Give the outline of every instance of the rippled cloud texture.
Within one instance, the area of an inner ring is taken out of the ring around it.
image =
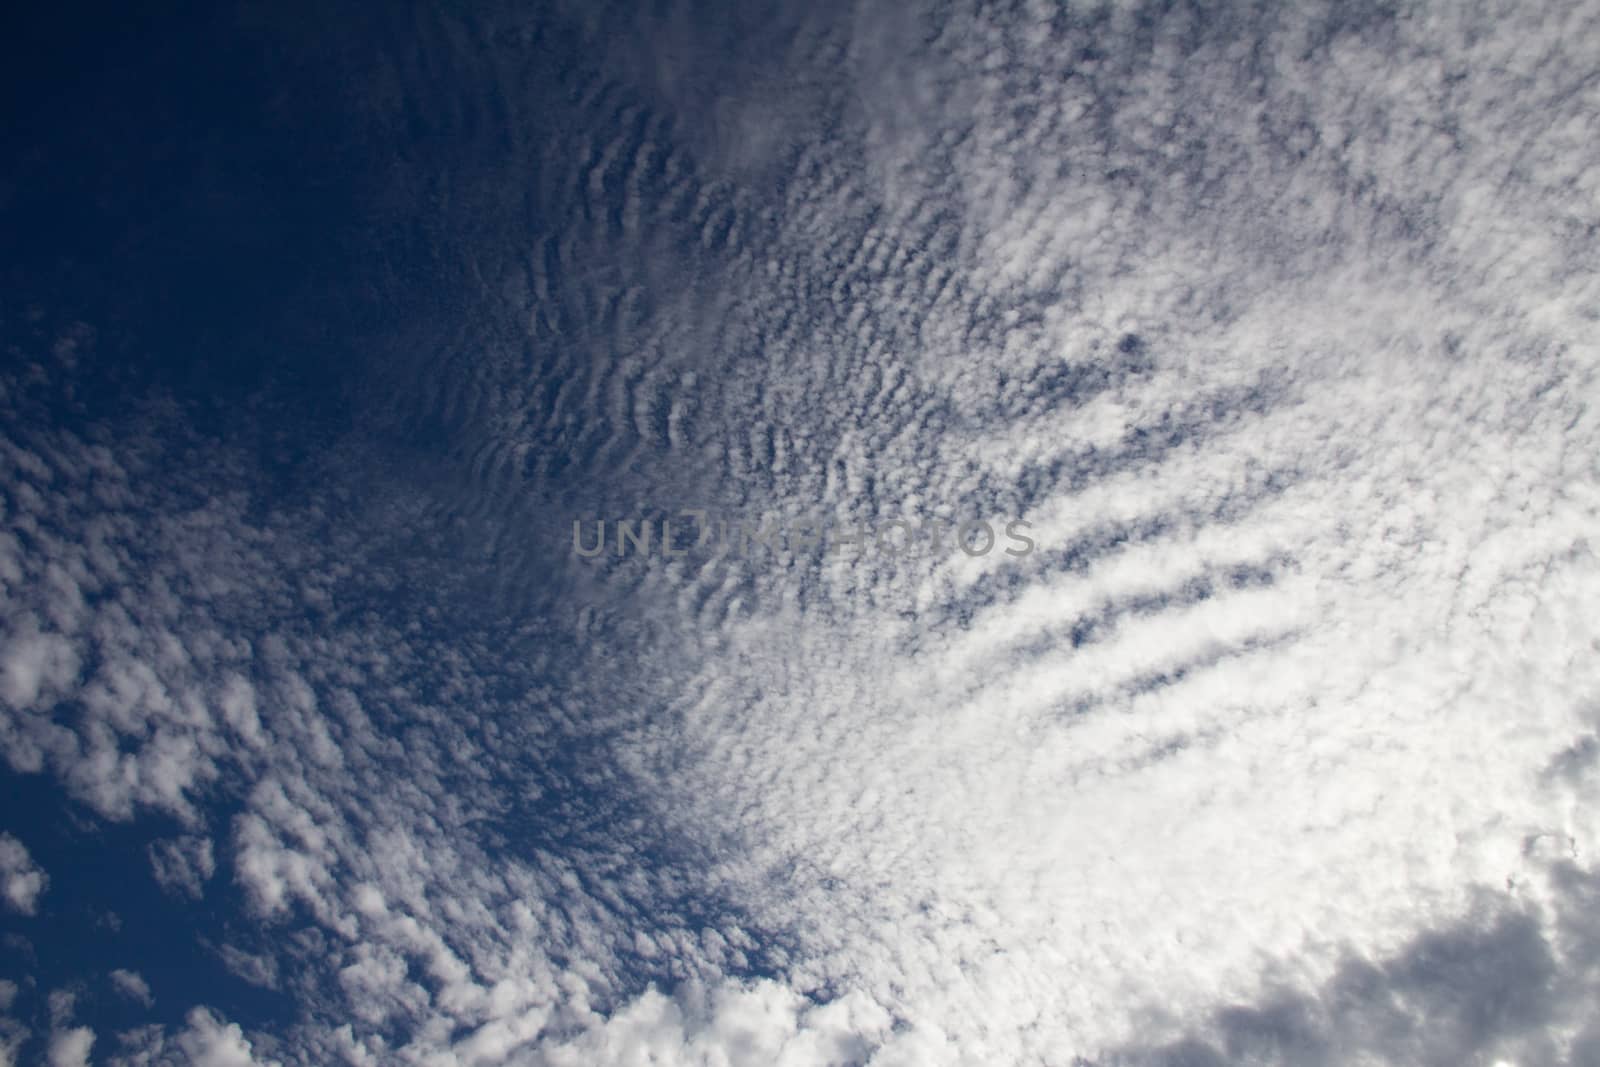
[[[616,4],[330,16],[321,24],[244,11],[218,21],[262,56],[260,121],[283,136],[318,114],[300,149],[348,186],[336,264],[240,303],[273,372],[240,389],[191,374],[122,371],[159,338],[58,296],[6,305],[0,416],[0,742],[12,778],[1,846],[0,1064],[747,1065],[1589,1064],[1600,1058],[1600,556],[1600,7],[1439,3],[1414,5]],[[1033,551],[578,557],[574,516],[665,516],[687,508],[876,529],[901,516],[1030,523]],[[37,155],[9,212],[65,165]],[[151,238],[127,237],[116,254],[144,264]],[[209,313],[176,285],[177,319]],[[339,352],[337,376],[304,370]]]

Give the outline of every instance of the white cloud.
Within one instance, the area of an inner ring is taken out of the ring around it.
[[[90,1061],[89,1054],[95,1040],[94,1032],[89,1027],[79,1027],[71,1029],[55,1031],[51,1036],[48,1054],[49,1067],[87,1067]]]
[[[653,990],[633,1001],[574,1042],[542,1047],[530,1062],[565,1067],[658,1063],[663,1065],[724,1064],[735,1067],[776,1064],[780,1067],[844,1067],[860,1063],[889,1036],[891,1021],[883,1009],[858,993],[822,1006],[811,1006],[790,989],[769,980],[747,985],[729,982],[711,988],[687,987],[671,998]]]
[[[71,642],[59,635],[39,633],[36,623],[24,622],[0,649],[0,698],[19,708],[32,708],[43,694],[59,692],[71,684],[78,672],[78,656]]]
[[[153,1006],[154,999],[148,983],[139,973],[125,969],[115,969],[110,972],[110,979],[115,989],[122,995],[146,1008]]]
[[[109,1061],[113,1067],[283,1067],[279,1060],[258,1056],[254,1046],[237,1024],[226,1021],[208,1008],[195,1006],[187,1015],[184,1026],[173,1033],[156,1025],[122,1034],[123,1050]]]
[[[1509,113],[1545,129],[1582,118],[1569,95],[1560,120],[1526,112],[1527,89],[1467,55],[1565,47],[1488,38],[1440,8],[1428,28],[1380,20],[1377,48],[1356,27],[1319,43],[1315,19],[1295,17],[1263,33],[1261,107],[1235,108],[1238,28],[1152,14],[1151,40],[1028,29],[971,8],[948,17],[950,47],[913,51],[917,69],[863,62],[864,100],[906,139],[863,137],[867,164],[829,174],[828,195],[783,205],[788,237],[763,244],[737,304],[769,359],[730,367],[765,404],[706,449],[737,456],[738,438],[778,438],[780,462],[750,473],[756,505],[792,515],[824,505],[847,516],[910,503],[1029,509],[1046,549],[1076,551],[1007,585],[1000,560],[897,570],[870,560],[790,573],[655,570],[640,582],[694,669],[659,671],[673,725],[644,724],[620,748],[663,818],[719,858],[714,874],[765,926],[798,932],[797,986],[859,986],[912,1022],[934,1019],[958,1059],[1021,1062],[1094,1051],[1144,1026],[1140,1006],[1161,1004],[1176,1018],[1250,991],[1268,965],[1324,974],[1341,942],[1387,952],[1513,872],[1524,840],[1564,818],[1535,784],[1544,765],[1585,728],[1596,632],[1581,605],[1600,591],[1594,547],[1596,421],[1582,399],[1598,385],[1586,323],[1489,282],[1512,243],[1539,277],[1557,277],[1565,254],[1527,239],[1486,237],[1451,175],[1515,172],[1525,140],[1496,133]],[[1120,333],[1139,334],[1151,367],[1093,386],[1086,406],[1030,393],[1030,376],[1106,363]],[[1416,55],[1467,74],[1475,95],[1451,114],[1484,134],[1453,157],[1429,128],[1441,83],[1409,64]],[[926,254],[915,195],[970,205],[949,252]],[[735,587],[744,611],[687,616],[678,605],[715,605]],[[917,271],[951,276],[930,300],[906,284]],[[853,198],[882,209],[868,228],[839,208]],[[895,367],[911,366],[924,392],[889,389]],[[1353,166],[1378,191],[1352,203],[1346,177]],[[769,278],[819,276],[817,300]],[[1567,73],[1549,61],[1536,66],[1552,99]],[[1588,270],[1558,283],[1569,300],[1593,287]],[[1581,200],[1567,187],[1547,194],[1575,212]],[[995,434],[992,411],[1022,413]],[[847,149],[817,145],[819,166]],[[1197,160],[1165,158],[1188,143]]]
[[[187,1018],[187,1028],[177,1036],[176,1044],[186,1057],[186,1062],[196,1067],[271,1067],[278,1061],[256,1059],[253,1054],[251,1042],[245,1039],[237,1024],[224,1022],[203,1008],[195,1008]]]
[[[25,915],[36,914],[39,898],[48,887],[49,879],[46,873],[34,862],[25,846],[9,833],[0,833],[0,892],[9,908]]]

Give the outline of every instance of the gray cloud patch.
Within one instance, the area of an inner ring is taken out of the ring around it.
[[[1600,1062],[1600,1022],[1594,1013],[1600,990],[1600,875],[1570,862],[1560,862],[1548,871],[1553,894],[1546,910],[1502,893],[1483,893],[1470,916],[1418,934],[1393,955],[1377,959],[1345,956],[1329,979],[1313,990],[1272,992],[1252,1003],[1222,1008],[1193,1036],[1155,1047],[1128,1047],[1091,1061],[1109,1067],[1218,1067],[1229,1064],[1323,1065],[1373,1063],[1435,1066],[1505,1062],[1531,1067],[1581,1066]]]

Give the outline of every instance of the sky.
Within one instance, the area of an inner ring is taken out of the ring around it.
[[[1600,1064],[1600,166],[1600,7],[1597,3],[844,3],[576,0],[450,5],[64,5],[5,15],[0,208],[0,1066],[811,1067]]]

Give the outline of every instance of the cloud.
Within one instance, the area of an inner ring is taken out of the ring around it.
[[[787,1067],[840,1067],[862,1063],[887,1037],[892,1021],[882,1009],[857,993],[825,1005],[813,1005],[780,984],[768,981],[748,985],[726,984],[711,988],[690,987],[669,998],[653,990],[628,1005],[574,1042],[543,1048],[529,1061],[556,1067],[647,1062],[666,1064],[745,1064],[774,1063]]]
[[[25,708],[33,706],[44,693],[59,692],[71,684],[78,671],[77,655],[71,643],[58,635],[38,633],[36,624],[25,621],[7,645],[0,661],[0,698],[16,706]]]
[[[148,1027],[123,1035],[124,1050],[110,1060],[112,1067],[260,1067],[282,1067],[278,1060],[258,1057],[251,1041],[246,1038],[237,1024],[227,1022],[205,1007],[196,1007],[189,1012],[181,1029],[172,1034],[159,1027]]]
[[[66,574],[79,587],[81,605],[50,623],[88,652],[69,705],[0,706],[0,721],[14,769],[48,772],[94,816],[138,824],[156,814],[183,827],[174,838],[167,820],[146,850],[157,883],[191,897],[242,888],[253,907],[217,951],[235,974],[327,1005],[301,1041],[335,1040],[343,1025],[350,1054],[385,1057],[392,1025],[414,1033],[406,1055],[430,1055],[464,1032],[478,1050],[527,1042],[547,1019],[563,1029],[648,982],[631,968],[674,982],[754,954],[756,944],[733,920],[710,912],[671,917],[692,890],[675,869],[654,870],[639,861],[651,842],[637,814],[619,819],[599,761],[573,765],[561,751],[565,742],[596,728],[552,696],[548,661],[532,660],[507,672],[500,641],[485,635],[458,645],[372,617],[354,626],[307,626],[300,597],[306,583],[396,582],[384,563],[345,572],[300,522],[325,527],[315,508],[257,523],[243,497],[216,497],[210,479],[232,463],[225,449],[170,479],[131,476],[185,434],[170,424],[126,426],[118,453],[18,418],[36,462],[14,464],[8,499],[26,500],[33,517],[6,609],[14,617],[47,618]],[[320,936],[319,928],[336,937],[311,965],[284,949]],[[191,1039],[227,1053],[238,1043],[197,1023]],[[206,502],[196,512],[176,502],[191,491]],[[216,826],[211,812],[227,805],[238,814]],[[637,929],[648,930],[648,958],[636,946]]]
[[[270,989],[279,989],[280,979],[277,957],[268,953],[253,954],[229,945],[216,946],[214,950],[229,972],[254,986]]]
[[[147,981],[137,972],[124,969],[115,969],[110,972],[110,980],[117,992],[147,1009],[153,1005],[154,999]]]
[[[239,1027],[235,1024],[224,1022],[203,1008],[195,1008],[188,1016],[186,1029],[177,1036],[177,1046],[195,1067],[253,1067],[259,1063],[262,1067],[271,1067],[276,1061],[258,1059],[253,1056],[251,1043],[244,1038]]]
[[[25,915],[36,915],[38,900],[48,887],[49,877],[32,859],[24,845],[12,835],[0,832],[0,891],[8,908]]]
[[[1281,989],[1254,1003],[1229,1006],[1216,1011],[1197,1034],[1157,1048],[1128,1048],[1105,1056],[1103,1064],[1254,1063],[1322,1064],[1368,1062],[1435,1064],[1510,1062],[1521,1064],[1582,1063],[1598,1034],[1590,1017],[1600,975],[1590,912],[1599,885],[1593,872],[1560,860],[1539,873],[1551,893],[1548,910],[1504,894],[1486,894],[1467,917],[1419,934],[1392,956],[1377,960],[1345,958],[1325,983],[1312,991]]]
[[[78,1027],[70,1029],[56,1031],[50,1038],[48,1060],[50,1067],[89,1067],[89,1054],[95,1040],[94,1032],[89,1027]]]
[[[204,883],[215,873],[215,863],[211,838],[199,835],[189,835],[183,837],[155,842],[148,846],[147,852],[155,879],[164,889],[181,892],[198,900],[203,894]]]
[[[18,1061],[18,1052],[30,1035],[30,1031],[18,1021],[5,1014],[11,1011],[19,992],[18,983],[8,980],[0,980],[0,1067],[13,1067]]]
[[[727,390],[749,415],[701,425],[756,502],[786,517],[819,506],[855,519],[900,507],[1026,508],[1046,549],[1033,569],[1007,575],[1001,558],[916,570],[851,560],[806,569],[658,568],[645,580],[693,670],[660,673],[674,715],[630,732],[619,747],[664,819],[717,855],[714,875],[767,926],[798,932],[801,988],[861,985],[905,1015],[933,1018],[969,1057],[1023,1063],[1113,1043],[1148,1000],[1191,1012],[1249,989],[1269,961],[1294,959],[1314,974],[1332,965],[1329,939],[1383,953],[1515,871],[1523,838],[1562,825],[1567,813],[1532,785],[1544,761],[1584,730],[1594,633],[1579,604],[1595,590],[1593,467],[1576,458],[1596,429],[1581,400],[1596,372],[1581,326],[1485,288],[1482,233],[1446,177],[1516,167],[1497,131],[1512,113],[1531,121],[1520,87],[1473,65],[1474,98],[1451,113],[1482,135],[1426,172],[1397,164],[1404,152],[1444,152],[1422,125],[1437,88],[1398,57],[1451,65],[1482,49],[1536,52],[1542,45],[1486,41],[1449,17],[1413,27],[1381,17],[1322,31],[1314,16],[1261,27],[1147,11],[1148,35],[1110,13],[1094,28],[962,10],[945,40],[905,61],[929,91],[863,91],[862,98],[918,133],[900,141],[816,147],[829,182],[795,183],[782,236],[743,262],[742,336],[776,358],[737,365]],[[1078,384],[1088,403],[1050,402],[1052,367],[1096,367],[1124,346],[1147,353],[1138,369]],[[1238,30],[1272,58],[1249,89],[1230,72]],[[971,207],[945,240],[928,218],[953,200]],[[775,462],[741,466],[745,440],[771,441]],[[1341,172],[1354,164],[1379,192],[1353,200]],[[1540,63],[1550,95],[1566,75]],[[1264,211],[1282,189],[1296,209]]]
[[[872,1064],[1406,1060],[1576,1056],[1598,1042],[1577,1008],[1589,986],[1583,857],[1593,850],[1597,417],[1590,230],[1593,5],[1541,5],[1534,14],[1312,5],[1267,15],[1238,4],[1199,17],[1155,3],[1076,9],[958,5],[795,14],[715,91],[694,80],[694,48],[635,78],[627,29],[604,19],[605,49],[585,49],[581,19],[532,45],[511,13],[406,49],[340,81],[379,128],[498,114],[517,137],[467,139],[448,167],[390,167],[392,203],[439,205],[439,305],[391,324],[361,425],[317,462],[318,485],[289,497],[248,446],[205,436],[163,404],[91,434],[28,415],[29,380],[6,378],[0,582],[0,738],[13,771],[48,774],[96,817],[150,828],[149,867],[162,887],[228,909],[226,967],[295,1001],[296,1025],[260,1034],[197,1007],[180,1030],[137,1030],[122,1057],[132,1063],[689,1063]],[[692,502],[788,522],[1024,516],[1041,549],[1025,562],[965,555],[581,563],[564,553],[569,510],[615,504],[667,511]],[[8,900],[30,912],[45,882],[18,842],[0,838]],[[547,49],[594,58],[601,73],[535,61]],[[439,443],[426,457],[394,456],[389,435]],[[809,126],[778,127],[794,84]],[[575,101],[553,119],[527,101]]]

